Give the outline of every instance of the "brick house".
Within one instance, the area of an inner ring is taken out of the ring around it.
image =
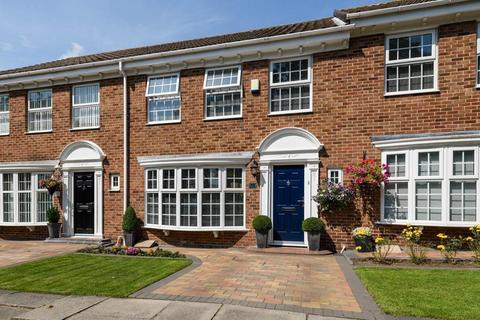
[[[480,118],[480,72],[478,68],[478,24],[480,5],[479,1],[398,0],[382,4],[338,10],[330,18],[225,35],[71,58],[0,72],[0,237],[28,239],[46,237],[46,210],[53,200],[38,183],[56,168],[61,168],[64,188],[61,196],[64,237],[115,238],[121,233],[122,214],[127,205],[131,205],[143,222],[144,236],[172,244],[208,246],[246,246],[255,244],[251,221],[258,214],[270,215],[274,226],[269,239],[274,245],[306,246],[306,238],[300,227],[303,218],[319,215],[317,205],[312,199],[321,181],[349,182],[341,169],[366,157],[389,164],[392,169],[391,182],[373,195],[373,202],[367,210],[357,205],[342,211],[322,215],[328,225],[324,246],[351,245],[350,230],[362,224],[370,224],[377,233],[398,234],[406,223],[424,226],[428,235],[438,231],[461,232],[467,227],[480,222],[479,176]]]

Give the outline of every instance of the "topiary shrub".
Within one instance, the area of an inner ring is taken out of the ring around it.
[[[310,217],[310,218],[305,219],[302,224],[302,228],[304,232],[316,233],[320,233],[324,231],[325,229],[325,223],[321,220],[318,218],[314,217]]]
[[[122,227],[125,232],[133,233],[137,228],[138,228],[139,224],[136,214],[133,208],[132,207],[128,207],[125,212],[124,216],[123,217],[123,222]]]
[[[267,216],[263,215],[258,215],[253,219],[252,224],[253,228],[258,232],[263,234],[267,234],[272,227],[272,223],[271,219]]]
[[[60,217],[59,210],[55,207],[51,207],[46,210],[47,221],[50,223],[58,223],[60,219]]]

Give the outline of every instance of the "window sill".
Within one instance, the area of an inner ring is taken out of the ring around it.
[[[122,190],[119,190],[109,189],[108,192],[113,193],[118,193]]]
[[[210,121],[227,120],[242,119],[243,117],[243,115],[238,115],[240,116],[230,116],[218,117],[204,118],[203,121]]]
[[[436,93],[440,93],[440,90],[436,89],[431,89],[427,90],[422,90],[412,91],[396,92],[384,93],[384,97],[393,97],[397,96],[414,95],[429,94]]]
[[[77,128],[71,128],[70,131],[78,131],[93,130],[99,130],[100,128],[100,126],[96,126],[98,127],[93,127]]]
[[[177,124],[181,123],[181,120],[173,120],[175,121],[170,121],[154,122],[147,122],[146,125],[149,126],[164,125],[173,124]]]
[[[181,231],[202,232],[212,232],[216,231],[221,232],[219,231],[234,232],[247,232],[250,230],[249,229],[242,227],[231,228],[225,227],[184,227],[168,226],[148,225],[148,224],[142,227],[145,229],[156,229],[160,230],[177,231]]]
[[[304,114],[313,113],[313,110],[311,109],[307,109],[309,110],[304,110],[296,111],[298,110],[293,111],[275,112],[271,112],[267,115],[270,116],[278,116],[287,115]]]
[[[47,226],[47,225],[46,221],[45,223],[0,223],[0,227],[34,227]]]
[[[50,133],[53,133],[53,130],[48,130],[44,131],[33,131],[25,132],[26,135],[43,134]]]
[[[384,221],[378,221],[374,224],[386,226],[387,225],[403,226],[410,225],[414,226],[435,227],[446,227],[465,228],[479,223],[474,221],[470,222],[452,222],[446,223],[442,222],[414,221],[388,221],[382,220]]]
[[[9,136],[11,134],[9,133],[2,133],[4,134],[0,134],[0,138],[1,137]]]

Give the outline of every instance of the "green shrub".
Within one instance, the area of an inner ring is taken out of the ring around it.
[[[253,219],[252,224],[253,228],[260,233],[264,234],[268,233],[269,230],[272,229],[272,223],[271,219],[267,216],[263,215],[258,215]]]
[[[49,223],[58,223],[60,219],[60,217],[59,210],[55,207],[51,207],[47,209],[46,213],[47,219]]]
[[[133,208],[132,207],[128,207],[125,212],[124,216],[123,217],[123,222],[122,226],[124,231],[127,232],[133,232],[138,228],[139,224],[136,214]]]
[[[305,219],[302,224],[302,228],[304,232],[319,233],[325,230],[325,224],[323,221],[318,218],[312,217]]]

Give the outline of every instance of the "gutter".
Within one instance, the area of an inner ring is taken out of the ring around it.
[[[123,77],[123,156],[124,160],[123,167],[123,212],[125,212],[127,208],[128,202],[128,176],[127,178],[128,172],[128,123],[127,118],[128,114],[127,93],[128,93],[127,82],[127,75],[124,69],[123,61],[121,59],[118,64],[119,70]]]
[[[355,26],[350,24],[333,27],[294,33],[283,35],[237,41],[220,44],[177,50],[148,54],[134,56],[96,62],[86,63],[60,67],[56,67],[45,69],[22,72],[0,75],[0,79],[6,79],[36,75],[41,74],[46,74],[56,72],[67,71],[116,64],[134,61],[166,57],[171,56],[175,56],[192,53],[212,51],[228,48],[233,48],[277,41],[320,35],[352,30]]]
[[[471,1],[469,0],[439,0],[435,1],[403,6],[373,10],[354,13],[346,13],[346,20],[366,18],[375,16],[384,15],[395,13],[399,13],[407,11],[422,9],[440,6],[457,3]]]

